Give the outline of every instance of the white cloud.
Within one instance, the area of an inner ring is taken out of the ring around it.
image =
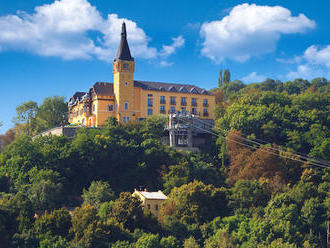
[[[225,16],[222,20],[207,22],[203,24],[200,30],[200,34],[203,39],[201,54],[217,62],[220,62],[227,58],[242,62],[247,61],[250,57],[270,53],[276,49],[276,44],[282,34],[298,33],[302,33],[315,27],[315,22],[309,19],[304,15],[292,16],[289,10],[280,6],[259,6],[255,4],[243,4],[235,6],[230,12],[229,15]]]
[[[184,46],[185,41],[183,37],[181,35],[175,38],[172,38],[173,41],[171,45],[164,45],[163,44],[162,49],[160,53],[160,56],[167,57],[170,55],[174,54],[176,52],[177,48]]]
[[[312,64],[316,64],[323,65],[330,69],[330,45],[328,45],[324,48],[320,48],[314,45],[313,45],[309,47],[308,47],[304,53],[303,57],[310,63]]]
[[[123,18],[119,18],[117,14],[110,14],[104,19],[100,12],[86,0],[56,0],[55,2],[36,7],[33,14],[19,11],[14,15],[0,16],[0,51],[5,50],[24,50],[36,54],[46,56],[56,56],[65,59],[84,59],[95,58],[106,61],[112,61],[116,53],[120,38],[121,28],[122,21],[125,21],[132,55],[141,58],[156,58],[161,55],[156,48],[150,47],[148,43],[150,39],[145,33],[134,21]]]
[[[160,62],[160,67],[169,67],[173,65],[173,62],[168,62],[164,60]]]
[[[302,56],[296,56],[295,59],[297,65],[296,69],[291,71],[287,74],[287,78],[291,80],[296,78],[300,78],[311,79],[317,77],[323,77],[330,78],[330,71],[329,73],[330,66],[330,45],[325,46],[324,48],[314,45],[312,45],[306,49]]]
[[[258,74],[257,72],[251,72],[250,74],[242,78],[241,77],[241,81],[245,82],[246,83],[250,83],[261,82],[265,80],[266,78],[266,76]]]

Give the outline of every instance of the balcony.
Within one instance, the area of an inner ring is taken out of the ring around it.
[[[166,110],[164,109],[165,110],[160,110],[161,115],[162,114],[166,114]]]
[[[203,115],[204,117],[208,117],[209,115],[209,113],[208,112],[204,112]]]
[[[166,101],[164,100],[160,100],[160,104],[166,104]]]
[[[187,103],[185,102],[181,102],[181,106],[187,106]]]
[[[170,104],[171,105],[176,105],[176,102],[175,101],[171,101]]]
[[[193,102],[192,101],[191,106],[196,107],[198,106],[197,102]]]
[[[203,103],[203,107],[208,107],[210,105],[207,103]]]

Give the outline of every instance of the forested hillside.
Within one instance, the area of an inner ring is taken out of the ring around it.
[[[62,122],[61,114],[57,114],[51,121],[46,107],[30,115],[23,111],[20,131],[16,133],[14,141],[6,146],[0,154],[0,247],[85,248],[129,247],[142,248],[199,248],[233,247],[254,248],[326,248],[330,211],[330,171],[329,167],[330,153],[330,83],[326,79],[318,78],[310,81],[299,79],[285,83],[269,79],[262,83],[246,85],[239,81],[230,81],[227,74],[225,80],[219,80],[219,88],[213,89],[217,102],[214,134],[209,139],[206,147],[197,153],[176,151],[163,145],[160,140],[164,133],[166,117],[155,117],[139,123],[120,124],[114,119],[110,119],[102,129],[80,129],[73,141],[66,137],[50,136],[32,138],[30,134],[56,123]],[[160,210],[160,218],[156,219],[151,213],[140,208],[140,202],[130,194],[140,185],[154,191],[161,190],[169,196]]]

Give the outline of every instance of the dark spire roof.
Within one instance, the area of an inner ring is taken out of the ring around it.
[[[124,21],[122,25],[121,40],[118,49],[116,59],[115,57],[115,61],[119,60],[134,61],[134,59],[131,55],[127,40],[126,26]]]

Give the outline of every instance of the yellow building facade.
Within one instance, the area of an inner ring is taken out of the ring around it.
[[[159,216],[160,210],[160,209],[164,203],[167,198],[167,196],[161,191],[160,190],[156,192],[143,191],[139,191],[135,189],[135,190],[132,195],[133,196],[137,198],[141,201],[141,207],[145,210],[147,210],[157,217]]]
[[[69,123],[92,127],[99,127],[105,124],[105,120],[111,117],[116,117],[120,122],[139,121],[155,115],[165,115],[178,112],[189,112],[198,116],[203,119],[214,119],[215,97],[211,92],[193,85],[185,84],[177,84],[134,80],[135,63],[134,59],[131,55],[127,40],[127,36],[125,23],[123,23],[120,43],[117,54],[113,64],[113,72],[114,76],[113,83],[101,82],[97,82],[90,88],[88,92],[77,92],[70,98],[68,106],[69,110]]]

